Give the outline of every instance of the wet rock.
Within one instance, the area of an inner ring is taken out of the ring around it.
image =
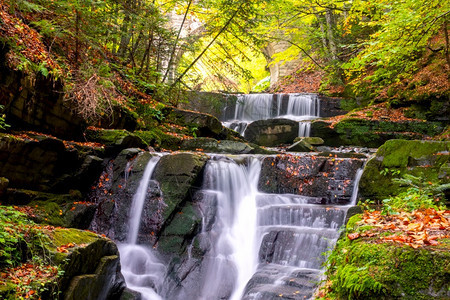
[[[192,206],[193,196],[195,192],[201,188],[202,174],[207,158],[206,157],[190,153],[181,153],[173,155],[169,155],[162,157],[160,162],[156,168],[154,174],[155,178],[160,184],[164,197],[165,206],[162,213],[163,219],[162,229],[159,234],[158,241],[162,251],[166,253],[183,253],[197,231],[201,222],[201,215],[197,208]]]
[[[267,264],[260,267],[256,273],[252,276],[245,289],[242,299],[246,300],[257,299],[271,300],[284,299],[293,299],[297,300],[310,299],[320,279],[320,273],[318,270],[298,269],[279,265]]]
[[[90,228],[95,231],[104,234],[109,237],[119,241],[125,241],[127,236],[130,213],[133,197],[139,185],[146,166],[153,155],[147,152],[143,152],[136,149],[125,149],[117,156],[115,160],[110,162],[100,178],[98,183],[91,196],[93,201],[99,204]],[[141,219],[140,230],[138,241],[154,242],[155,236],[163,222],[161,213],[164,206],[159,186],[156,181],[150,180]]]
[[[251,153],[254,149],[247,144],[242,142],[226,140],[220,140],[220,141],[210,138],[193,138],[195,139],[184,140],[181,145],[180,149],[183,150],[197,151],[200,150],[205,152],[214,153],[219,153],[242,154],[246,154]]]
[[[249,141],[256,144],[263,146],[270,146],[268,147],[284,144],[292,143],[294,139],[298,136],[298,132],[299,128],[298,122],[292,120],[286,119],[271,119],[267,120],[261,120],[250,123],[247,128],[245,134],[245,138]]]
[[[369,160],[366,165],[360,183],[360,197],[365,199],[380,200],[387,198],[391,195],[396,195],[408,188],[392,180],[395,178],[400,178],[406,174],[411,175],[419,179],[420,182],[432,182],[442,184],[448,184],[450,181],[450,176],[440,172],[442,166],[447,166],[450,160],[449,149],[450,151],[450,142],[424,141],[390,140],[378,149],[376,156]]]
[[[319,146],[324,144],[324,140],[322,138],[318,137],[296,137],[298,138],[294,139],[294,142],[302,141],[302,140],[306,142],[311,145],[315,146]]]
[[[286,149],[286,151],[291,152],[310,152],[315,151],[315,148],[305,140],[299,140],[292,145]]]
[[[363,160],[357,159],[350,159],[330,157],[326,158],[313,155],[283,155],[266,157],[262,163],[262,168],[258,187],[260,191],[268,193],[288,193],[313,197],[319,197],[323,199],[323,203],[345,203],[350,199],[354,182],[354,178],[357,171],[363,164]]]

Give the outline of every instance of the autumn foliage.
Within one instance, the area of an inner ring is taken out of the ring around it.
[[[437,210],[433,208],[428,208],[414,211],[410,213],[408,212],[403,212],[393,215],[382,215],[381,211],[365,211],[362,219],[358,224],[359,226],[370,225],[371,229],[367,231],[349,233],[347,236],[351,241],[359,238],[372,238],[370,242],[378,243],[385,242],[391,242],[409,245],[414,248],[437,245],[440,244],[440,240],[450,237],[450,210]]]

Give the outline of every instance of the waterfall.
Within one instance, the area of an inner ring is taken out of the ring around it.
[[[355,176],[353,189],[352,191],[352,195],[350,201],[350,206],[355,206],[357,203],[357,199],[359,188],[359,183],[363,173],[363,168],[360,168],[357,172]]]
[[[146,166],[142,179],[140,181],[138,188],[133,197],[130,211],[128,235],[127,243],[118,245],[122,270],[127,286],[131,289],[140,292],[143,300],[159,300],[163,299],[154,291],[159,289],[166,271],[166,267],[159,260],[150,248],[142,245],[138,245],[137,242],[142,212],[147,193],[149,182],[155,168],[160,158],[159,155],[151,158]]]
[[[190,253],[192,245],[188,246],[186,257],[182,258],[183,264],[168,268],[158,259],[156,250],[137,244],[140,220],[150,178],[159,158],[154,156],[146,167],[138,188],[134,196],[129,220],[128,243],[119,245],[121,259],[122,271],[128,287],[141,293],[144,300],[194,299],[207,300],[243,300],[276,299],[281,294],[287,299],[311,299],[316,288],[323,276],[322,266],[326,258],[325,253],[333,248],[339,236],[338,230],[344,223],[348,208],[356,201],[358,182],[363,170],[352,169],[344,175],[353,177],[353,191],[348,205],[336,204],[334,197],[328,198],[291,194],[264,193],[258,190],[262,166],[266,164],[263,157],[244,155],[239,157],[214,155],[208,161],[205,167],[202,188],[197,193],[199,202],[194,202],[199,209],[202,217],[202,226],[198,235],[191,241],[198,240],[200,249],[205,251],[200,259]],[[182,280],[193,275],[186,285]],[[179,277],[177,269],[183,272],[190,271]],[[340,178],[332,179],[341,182],[343,173]],[[182,288],[189,288],[187,292]]]
[[[249,123],[259,120],[264,120],[274,118],[285,118],[297,121],[311,120],[319,117],[320,109],[320,101],[317,95],[313,94],[247,94],[243,95],[239,95],[234,108],[234,117],[223,121],[223,125],[238,132],[244,136],[247,127]],[[299,123],[305,128],[305,132],[309,132],[307,123]],[[302,137],[307,135],[298,135]]]
[[[232,293],[227,295],[227,299],[239,299],[246,284],[256,270],[257,262],[257,249],[256,230],[257,226],[256,205],[257,186],[261,164],[257,158],[249,158],[249,166],[239,165],[231,159],[220,158],[216,160],[210,160],[207,165],[205,189],[217,194],[217,208],[216,219],[210,233],[214,244],[207,257],[206,279],[201,294],[201,299],[219,299],[219,291],[224,287],[231,286]]]
[[[301,137],[310,137],[311,125],[311,123],[309,122],[299,122],[299,131],[298,136]]]

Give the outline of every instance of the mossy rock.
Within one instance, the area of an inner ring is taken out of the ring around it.
[[[298,137],[294,139],[294,142],[304,141],[311,145],[316,146],[322,145],[324,144],[324,140],[322,138],[318,137]]]
[[[32,218],[34,222],[56,226],[71,227],[81,229],[87,229],[95,214],[96,204],[84,201],[82,194],[76,190],[71,190],[69,194],[60,194],[46,193],[37,191],[13,189],[9,189],[4,199],[4,204],[26,205],[32,208],[34,216]]]
[[[180,212],[177,213],[161,233],[158,242],[158,248],[162,253],[177,254],[182,254],[189,245],[192,239],[197,233],[201,227],[201,214],[194,208],[192,203],[187,203]]]
[[[336,123],[332,129],[331,124],[320,120],[312,122],[311,129],[311,135],[318,136],[324,139],[326,146],[337,146],[348,145],[370,147],[378,147],[390,139],[404,139],[411,140],[434,136],[443,131],[444,127],[441,122],[411,121],[407,121],[397,122],[384,120],[380,121],[376,121],[356,118],[346,118]]]
[[[117,154],[122,150],[128,148],[145,148],[148,146],[140,137],[125,130],[103,129],[86,129],[85,136],[88,141],[100,143],[106,145],[106,154]]]
[[[167,205],[163,213],[164,220],[167,220],[169,216],[177,212],[177,208],[180,208],[183,202],[188,201],[193,190],[201,188],[201,175],[207,159],[206,155],[201,155],[189,153],[179,153],[177,154],[163,156],[159,162],[154,172],[154,177],[159,183],[164,196],[164,201]]]
[[[303,139],[296,142],[292,145],[286,149],[289,152],[310,152],[315,151],[315,148],[305,140],[304,141]]]
[[[376,156],[369,160],[366,165],[360,183],[360,187],[359,194],[362,199],[382,200],[388,197],[397,195],[407,189],[391,179],[396,178],[400,178],[406,174],[412,175],[420,178],[424,182],[429,182],[445,184],[450,182],[450,178],[448,174],[442,174],[440,170],[442,166],[446,167],[450,160],[449,156],[450,142],[420,141],[394,140],[390,140],[378,149]]]
[[[220,121],[215,117],[211,115],[197,112],[179,109],[171,107],[166,107],[162,110],[167,120],[178,125],[196,129],[197,136],[202,137],[211,137],[215,138],[220,136],[222,132],[223,127]]]
[[[163,150],[161,149],[172,150],[178,150],[182,142],[181,138],[176,136],[170,135],[164,132],[160,128],[156,127],[150,130],[138,131],[134,132],[136,136],[140,137],[143,141],[149,145],[157,150]]]
[[[245,143],[236,141],[224,140],[219,141],[211,138],[195,138],[193,139],[184,140],[181,145],[180,149],[183,150],[197,151],[199,150],[210,153],[218,153],[241,154],[246,154],[251,153],[254,149],[249,145]]]

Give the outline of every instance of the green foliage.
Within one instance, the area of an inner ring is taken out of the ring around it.
[[[2,273],[9,272],[14,273],[17,269],[18,274],[7,274],[15,276],[15,280],[11,282],[6,275],[0,278],[0,286],[5,285],[6,289],[0,288],[0,298],[5,299],[19,299],[40,297],[48,299],[57,299],[59,294],[57,277],[62,276],[64,272],[56,266],[49,249],[51,244],[49,236],[42,227],[29,220],[27,215],[12,207],[0,206],[0,226],[2,229],[0,232],[0,268]]]
[[[439,199],[434,198],[432,194],[422,189],[416,188],[410,188],[405,192],[403,192],[393,197],[388,198],[383,200],[382,213],[387,215],[392,214],[396,214],[403,211],[411,212],[418,209],[422,209],[433,208],[439,210],[445,208],[441,205],[439,205]]]
[[[5,122],[6,115],[5,114],[0,114],[0,126],[0,130],[5,130],[11,126],[9,125]],[[2,105],[0,105],[0,113],[2,113],[1,112],[4,108],[4,106]]]
[[[24,259],[21,247],[22,246],[26,245],[25,238],[29,230],[29,227],[32,223],[28,220],[24,214],[19,212],[12,208],[4,207],[0,207],[0,225],[2,229],[0,232],[0,267],[11,266],[17,266]]]
[[[409,78],[418,69],[418,62],[425,50],[431,37],[436,35],[445,22],[449,9],[449,4],[436,0],[432,1],[421,0],[417,1],[390,1],[379,0],[370,2],[364,1],[355,1],[345,23],[347,34],[356,35],[363,30],[366,30],[365,38],[359,41],[357,46],[360,50],[356,56],[351,58],[348,63],[342,64],[352,82],[357,96],[374,96],[382,89],[391,84],[397,83],[401,80]]]

